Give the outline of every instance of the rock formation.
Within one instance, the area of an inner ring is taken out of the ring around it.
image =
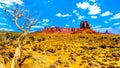
[[[86,28],[90,29],[90,25],[89,25],[88,21],[82,21],[80,25],[80,28],[84,28],[82,29]]]
[[[41,33],[52,34],[69,34],[82,33],[86,33],[90,34],[93,33],[97,33],[97,32],[91,29],[90,30],[90,26],[88,22],[89,21],[82,21],[80,24],[80,28],[61,28],[57,27],[45,28],[41,31]]]
[[[113,34],[111,33],[107,30],[103,33],[101,34]]]
[[[42,33],[63,33],[70,34],[75,32],[79,30],[79,28],[62,28],[56,27],[52,27],[50,28],[46,28],[42,30]]]

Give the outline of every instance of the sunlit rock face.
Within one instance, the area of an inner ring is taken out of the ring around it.
[[[89,34],[94,33],[98,33],[90,28],[90,23],[89,25],[88,21],[83,21],[81,22],[80,23],[80,28],[63,28],[55,27],[45,28],[40,32],[48,34],[50,33],[53,34],[69,34],[82,33],[88,33]]]
[[[52,27],[50,28],[46,28],[42,30],[42,33],[64,33],[69,34],[74,33],[74,32],[79,30],[79,28],[62,28],[56,27]]]
[[[89,25],[88,21],[82,21],[80,24],[80,28],[84,28],[82,29],[86,28],[90,29],[90,23]]]

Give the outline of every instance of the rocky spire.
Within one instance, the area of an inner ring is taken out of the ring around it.
[[[84,28],[82,29],[86,28],[89,28],[90,30],[90,26],[88,22],[89,21],[82,21],[80,24],[80,28]]]

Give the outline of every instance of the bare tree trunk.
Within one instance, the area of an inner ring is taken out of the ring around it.
[[[19,68],[18,59],[20,59],[21,53],[21,47],[22,39],[19,39],[22,37],[19,38],[17,44],[18,42],[18,45],[16,49],[15,54],[12,61],[11,66],[10,68]]]
[[[24,9],[19,9],[17,5],[13,10],[13,13],[11,13],[7,11],[9,9],[5,8],[5,10],[6,16],[13,21],[13,22],[16,26],[21,32],[22,33],[20,37],[18,39],[17,46],[14,57],[13,57],[10,68],[17,68],[15,67],[19,68],[20,67],[18,63],[18,59],[19,60],[22,53],[21,54],[22,48],[21,47],[23,44],[23,42],[27,34],[28,34],[31,27],[32,26],[36,24],[37,24],[38,20],[39,19],[33,18],[31,18],[31,15],[28,15],[24,22],[22,24],[24,25],[21,26],[19,25],[18,20],[20,20],[20,18],[24,17],[25,11]]]

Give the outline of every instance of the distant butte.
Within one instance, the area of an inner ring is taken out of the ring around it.
[[[103,33],[101,34],[113,34],[111,33],[107,30]]]
[[[89,25],[88,21],[82,21],[80,24],[80,28],[61,28],[57,27],[45,28],[41,31],[37,31],[40,33],[49,34],[80,34],[78,33],[82,34],[80,33],[85,34],[97,34],[99,33],[91,29],[90,24]]]

